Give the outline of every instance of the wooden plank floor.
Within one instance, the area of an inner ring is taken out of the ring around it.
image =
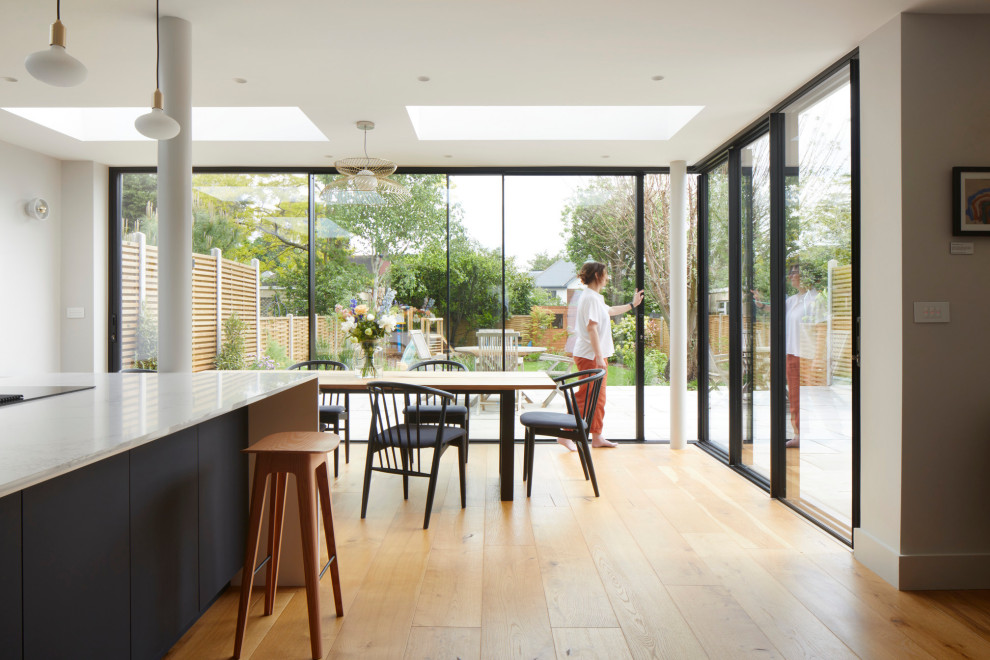
[[[695,447],[674,453],[667,445],[624,445],[614,450],[593,450],[602,496],[595,499],[576,456],[555,444],[537,446],[533,495],[528,500],[519,482],[514,503],[499,502],[496,444],[472,444],[468,469],[468,508],[460,509],[455,451],[444,455],[430,530],[422,530],[426,480],[413,480],[408,501],[401,500],[401,478],[373,474],[368,517],[359,519],[364,446],[359,444],[333,486],[334,513],[346,616],[335,618],[328,574],[320,584],[326,658],[398,659],[599,658],[990,658],[990,591],[899,592],[852,559],[851,551]],[[305,592],[293,587],[279,591],[273,616],[264,617],[262,591],[255,590],[242,658],[258,659],[310,658]],[[239,590],[231,587],[172,649],[167,658],[231,658]]]

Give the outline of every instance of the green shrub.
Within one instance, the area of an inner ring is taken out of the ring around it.
[[[146,304],[142,303],[139,309],[138,316],[136,347],[133,366],[137,368],[157,370],[158,346],[158,325],[157,318],[146,309]]]
[[[274,361],[278,369],[286,369],[293,363],[289,357],[285,349],[280,343],[275,340],[271,339],[270,334],[266,332],[266,341],[265,356]]]
[[[240,370],[246,368],[244,356],[245,343],[243,336],[247,326],[238,316],[235,311],[222,323],[222,332],[223,336],[220,353],[216,356],[214,362],[217,370]]]

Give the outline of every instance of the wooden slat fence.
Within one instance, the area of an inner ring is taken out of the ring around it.
[[[220,323],[235,311],[245,324],[245,358],[248,364],[252,363],[258,354],[258,271],[256,262],[248,265],[222,258],[217,250],[211,255],[193,254],[192,293],[193,355],[193,372],[213,369],[218,347],[218,330]],[[157,246],[143,245],[144,237],[137,233],[132,240],[122,241],[122,278],[121,363],[124,368],[133,366],[136,356],[139,313],[142,300],[146,311],[156,319],[158,314],[158,265]],[[220,320],[218,317],[218,267],[219,271]],[[141,289],[141,276],[143,270],[144,276],[143,295]]]

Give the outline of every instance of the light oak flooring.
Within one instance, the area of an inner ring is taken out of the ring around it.
[[[345,616],[334,616],[328,572],[320,586],[326,658],[398,659],[597,658],[990,658],[990,591],[898,592],[853,559],[850,550],[693,446],[677,453],[665,445],[623,445],[615,450],[593,450],[602,496],[596,499],[575,455],[554,444],[537,446],[533,497],[526,499],[523,483],[517,483],[515,502],[498,501],[497,445],[472,443],[468,468],[468,507],[460,509],[454,451],[445,454],[430,530],[422,530],[426,482],[414,479],[408,502],[402,499],[400,477],[373,474],[368,517],[359,519],[364,445],[352,446],[352,458],[332,487]],[[310,658],[306,598],[300,587],[279,590],[273,616],[262,617],[263,589],[254,589],[243,658]],[[238,590],[230,587],[169,653],[168,658],[230,658],[232,653]]]

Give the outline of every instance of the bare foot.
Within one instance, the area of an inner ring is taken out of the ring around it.
[[[602,436],[598,435],[592,437],[592,447],[597,448],[613,448],[617,447],[617,443],[609,441]]]
[[[800,441],[799,437],[795,437],[786,441],[785,446],[788,448],[800,448]]]
[[[570,439],[566,438],[558,438],[557,442],[571,451],[576,451],[576,446],[574,442]]]

